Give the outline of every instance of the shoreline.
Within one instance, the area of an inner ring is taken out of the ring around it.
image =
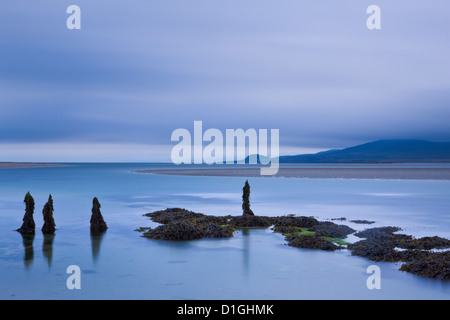
[[[67,165],[56,163],[49,163],[29,162],[0,162],[0,169],[20,168],[24,168],[41,167],[56,167],[65,166]]]
[[[450,168],[388,168],[384,166],[377,168],[321,168],[300,168],[280,167],[277,174],[270,176],[261,176],[259,168],[212,168],[192,169],[188,168],[178,169],[162,169],[142,170],[132,171],[136,173],[168,175],[197,176],[251,177],[265,177],[288,178],[334,179],[384,179],[407,180],[442,180],[446,181],[450,180]]]

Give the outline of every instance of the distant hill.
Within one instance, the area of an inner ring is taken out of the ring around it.
[[[262,162],[265,163],[269,163],[271,158],[257,154],[252,154],[254,155],[250,155],[245,158],[245,163],[247,163],[258,164]]]
[[[286,156],[280,156],[280,163],[429,163],[450,162],[450,142],[433,142],[421,140],[380,140],[339,150],[331,150],[314,154]]]

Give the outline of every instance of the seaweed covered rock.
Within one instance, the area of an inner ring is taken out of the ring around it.
[[[93,202],[92,213],[90,221],[90,227],[91,233],[95,234],[105,232],[108,228],[101,214],[100,210],[101,206],[97,198],[98,197],[94,197]]]
[[[297,233],[302,231],[303,230],[299,227],[289,225],[287,226],[283,225],[277,226],[275,224],[275,226],[271,228],[274,232],[280,233],[285,235],[288,234]]]
[[[222,226],[211,223],[200,223],[195,219],[190,220],[179,220],[168,223],[149,230],[142,235],[142,236],[154,239],[171,240],[191,240],[205,238],[223,238],[232,237],[233,233],[232,229],[227,226]]]
[[[360,256],[368,259],[374,261],[378,261],[393,262],[400,261],[402,257],[402,253],[394,249],[396,247],[385,242],[376,241],[370,240],[362,240],[348,246],[352,253],[352,255]]]
[[[285,239],[290,246],[304,248],[318,249],[330,251],[344,248],[342,245],[347,245],[347,243],[342,240],[348,235],[354,232],[354,230],[346,226],[338,225],[332,222],[320,222],[312,217],[302,217],[286,216],[284,217],[278,217],[274,222],[273,232],[279,232],[285,235]]]
[[[424,237],[417,239],[413,238],[403,239],[398,240],[397,246],[404,249],[415,249],[422,250],[441,249],[445,249],[450,248],[450,240],[436,236],[431,237]]]
[[[234,216],[229,219],[229,221],[230,225],[236,228],[266,228],[270,226],[272,224],[270,219],[266,217],[260,216],[242,215],[244,216]]]
[[[44,224],[41,230],[43,234],[54,234],[55,230],[55,224],[53,216],[54,209],[53,206],[53,200],[51,195],[50,194],[47,202],[44,206],[42,213],[43,213]]]
[[[409,272],[418,275],[426,277],[446,280],[450,280],[450,254],[448,251],[444,253],[438,253],[434,252],[427,255],[419,259],[412,260],[407,262],[400,267],[400,270]]]
[[[154,239],[171,240],[191,240],[203,238],[224,238],[233,236],[233,229],[227,225],[229,217],[223,217],[209,216],[199,213],[197,213],[180,208],[167,208],[169,209],[152,212],[144,215],[150,217],[155,222],[163,224],[153,229],[149,228],[142,228],[141,231],[146,231],[142,236]]]
[[[206,215],[197,213],[180,208],[169,208],[165,210],[161,210],[150,213],[144,215],[151,218],[155,222],[165,224],[179,220],[191,219],[203,217]]]
[[[400,234],[393,233],[401,229],[397,227],[383,227],[364,230],[354,235],[367,238],[353,244],[348,247],[352,252],[352,255],[362,256],[374,261],[395,262],[404,262],[400,270],[432,278],[449,279],[450,271],[450,259],[449,252],[433,252],[428,250],[450,248],[450,240],[439,237],[424,237],[417,239],[410,235]]]
[[[228,223],[231,216],[209,216],[204,214],[198,213],[181,208],[166,208],[168,209],[156,211],[151,213],[144,214],[144,216],[150,217],[152,221],[163,224],[169,224],[167,223],[183,220],[189,220],[196,219],[200,223],[213,223],[221,225],[229,224]]]
[[[391,240],[403,238],[408,237],[406,238],[411,238],[411,236],[409,236],[398,234],[393,234],[396,232],[401,231],[401,228],[397,227],[389,226],[385,227],[378,227],[374,228],[366,229],[362,231],[355,233],[355,236],[362,238],[365,238],[373,240]]]
[[[348,249],[352,250],[352,255],[355,255],[367,258],[373,261],[381,261],[392,262],[401,261],[402,257],[401,253],[395,249],[401,241],[411,239],[411,236],[402,234],[395,234],[395,232],[402,230],[397,227],[380,227],[367,229],[356,233],[354,235],[361,238],[367,238],[362,240],[348,246]]]
[[[345,225],[339,225],[332,222],[319,222],[319,223],[309,228],[308,230],[316,233],[316,235],[325,237],[338,238],[344,238],[350,234],[355,233],[353,232],[357,231]]]
[[[318,249],[328,251],[332,251],[337,250],[343,248],[331,242],[326,240],[322,237],[315,234],[311,235],[291,234],[286,237],[289,246],[301,248]]]
[[[288,215],[286,216],[282,216],[269,218],[274,226],[274,231],[278,232],[282,232],[280,231],[276,231],[277,229],[280,230],[283,228],[309,228],[318,224],[319,224],[319,221],[313,217],[312,217]]]
[[[33,198],[30,193],[29,191],[25,196],[24,201],[26,207],[25,209],[25,213],[23,219],[23,223],[22,225],[19,229],[15,230],[19,232],[23,235],[34,235],[35,233],[35,223],[33,217],[35,207],[35,203]]]
[[[450,248],[450,240],[438,237],[425,237],[417,239],[410,235],[396,233],[402,229],[395,227],[381,227],[368,229],[358,232],[347,226],[333,223],[329,221],[321,222],[312,217],[304,217],[291,215],[278,217],[268,217],[251,215],[233,216],[210,216],[178,208],[172,208],[147,214],[153,221],[163,224],[153,229],[149,228],[141,228],[137,230],[145,233],[142,236],[154,239],[173,240],[190,240],[204,238],[221,238],[232,237],[235,228],[268,227],[273,225],[273,231],[283,233],[289,246],[303,248],[331,251],[347,248],[354,255],[361,256],[373,261],[396,262],[403,262],[401,270],[428,277],[443,279],[448,279],[450,263],[449,252],[433,252],[428,250]],[[363,239],[350,245],[342,240],[351,233]]]
[[[379,245],[392,250],[398,248],[408,250],[420,250],[443,249],[450,248],[450,240],[436,236],[432,237],[424,237],[417,239],[410,235],[402,234],[396,234],[395,232],[402,230],[397,227],[380,227],[376,228],[367,229],[363,231],[355,233],[355,236],[359,237],[366,238],[363,243],[370,243]],[[357,241],[351,248],[361,247]]]

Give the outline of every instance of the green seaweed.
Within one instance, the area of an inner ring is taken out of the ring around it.
[[[316,233],[315,231],[311,231],[306,228],[297,228],[299,231],[291,233],[283,233],[283,236],[287,237],[291,235],[302,235],[309,236],[316,235]],[[348,245],[351,243],[346,242],[341,238],[336,238],[323,236],[319,236],[323,239],[330,242],[335,243],[339,245]]]
[[[339,244],[340,245],[344,245],[346,246],[350,244],[350,243],[347,242],[340,238],[323,237],[322,238],[333,243]]]

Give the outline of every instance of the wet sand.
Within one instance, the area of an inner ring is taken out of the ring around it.
[[[223,168],[181,169],[147,170],[135,171],[139,173],[170,175],[199,176],[219,176],[242,177],[272,177],[328,179],[386,179],[417,180],[450,180],[450,168],[391,168],[384,166],[372,168],[360,168],[362,167],[350,168],[334,167],[332,168],[326,167],[317,168],[297,167],[293,168],[289,167],[280,167],[278,173],[272,176],[261,176],[259,168]]]
[[[15,168],[19,168],[38,167],[49,167],[64,166],[63,164],[51,163],[42,163],[22,162],[0,162],[0,168],[2,169]]]

